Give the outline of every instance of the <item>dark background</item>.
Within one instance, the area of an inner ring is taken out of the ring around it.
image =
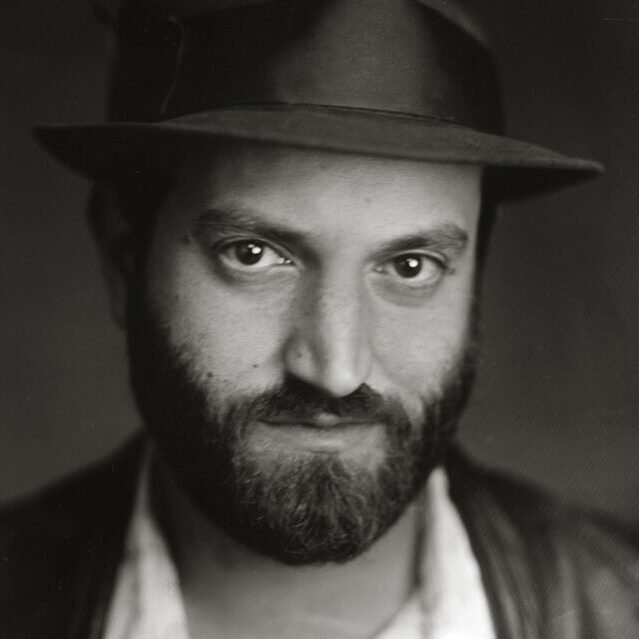
[[[639,215],[639,2],[627,0],[485,0],[480,3],[494,40],[502,72],[512,133],[571,153],[595,157],[608,165],[608,175],[597,182],[504,210],[497,228],[486,278],[484,309],[484,353],[478,389],[464,423],[462,439],[477,458],[533,479],[564,495],[639,525],[639,430],[635,425],[639,404]],[[122,335],[111,325],[100,273],[83,217],[87,185],[45,156],[30,137],[30,126],[37,121],[87,121],[101,118],[107,54],[105,41],[84,0],[21,0],[0,6],[0,203],[0,500],[18,495],[100,456],[117,445],[138,423],[127,388]]]

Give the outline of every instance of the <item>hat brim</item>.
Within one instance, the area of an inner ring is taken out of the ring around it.
[[[503,136],[484,133],[468,127],[420,117],[354,109],[353,108],[282,106],[248,106],[220,109],[155,123],[110,123],[86,125],[56,125],[35,127],[36,137],[49,152],[73,170],[95,180],[116,180],[129,174],[171,166],[185,145],[227,139],[233,139],[401,159],[445,163],[469,164],[487,167],[497,182],[496,198],[502,200],[533,195],[595,176],[604,170],[598,162],[567,156],[545,148]]]

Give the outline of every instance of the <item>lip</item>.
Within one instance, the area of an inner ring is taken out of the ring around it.
[[[311,418],[300,419],[293,416],[268,420],[264,420],[264,423],[276,427],[303,427],[324,430],[329,430],[371,425],[371,420],[357,420],[340,418],[339,416],[324,413],[316,415]]]
[[[311,419],[297,420],[286,418],[257,422],[257,430],[253,432],[257,439],[271,445],[275,444],[288,448],[319,452],[332,453],[349,450],[353,455],[359,450],[368,450],[378,442],[382,431],[380,423],[373,421],[359,421],[340,418],[333,416],[315,416]]]

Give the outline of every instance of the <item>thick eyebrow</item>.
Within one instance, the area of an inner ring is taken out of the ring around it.
[[[381,254],[387,255],[413,251],[421,249],[434,250],[458,255],[464,250],[468,243],[469,239],[467,232],[457,225],[451,223],[447,223],[439,226],[396,238],[384,244],[378,249]]]
[[[279,224],[265,221],[259,219],[259,214],[245,207],[227,206],[223,208],[209,208],[198,216],[193,229],[195,234],[199,236],[208,233],[229,235],[236,234],[249,234],[273,240],[279,243],[293,243],[304,246],[306,243],[302,233]]]
[[[241,234],[251,234],[283,244],[294,244],[312,251],[305,233],[274,223],[261,220],[258,212],[246,207],[225,206],[221,208],[209,208],[199,215],[193,229],[196,236],[212,233],[224,235]],[[388,241],[375,248],[374,252],[380,255],[388,255],[419,250],[435,250],[459,255],[468,243],[469,238],[467,232],[455,224],[446,223],[438,226],[417,231]]]

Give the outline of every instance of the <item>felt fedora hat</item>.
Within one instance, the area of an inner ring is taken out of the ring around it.
[[[188,144],[234,139],[423,161],[474,164],[486,167],[500,184],[497,196],[502,199],[535,193],[591,176],[602,170],[596,162],[572,157],[504,136],[497,76],[489,48],[466,26],[430,6],[428,0],[99,0],[115,43],[110,85],[107,123],[36,127],[36,136],[51,153],[73,169],[95,179],[117,179],[127,173],[171,165]]]

